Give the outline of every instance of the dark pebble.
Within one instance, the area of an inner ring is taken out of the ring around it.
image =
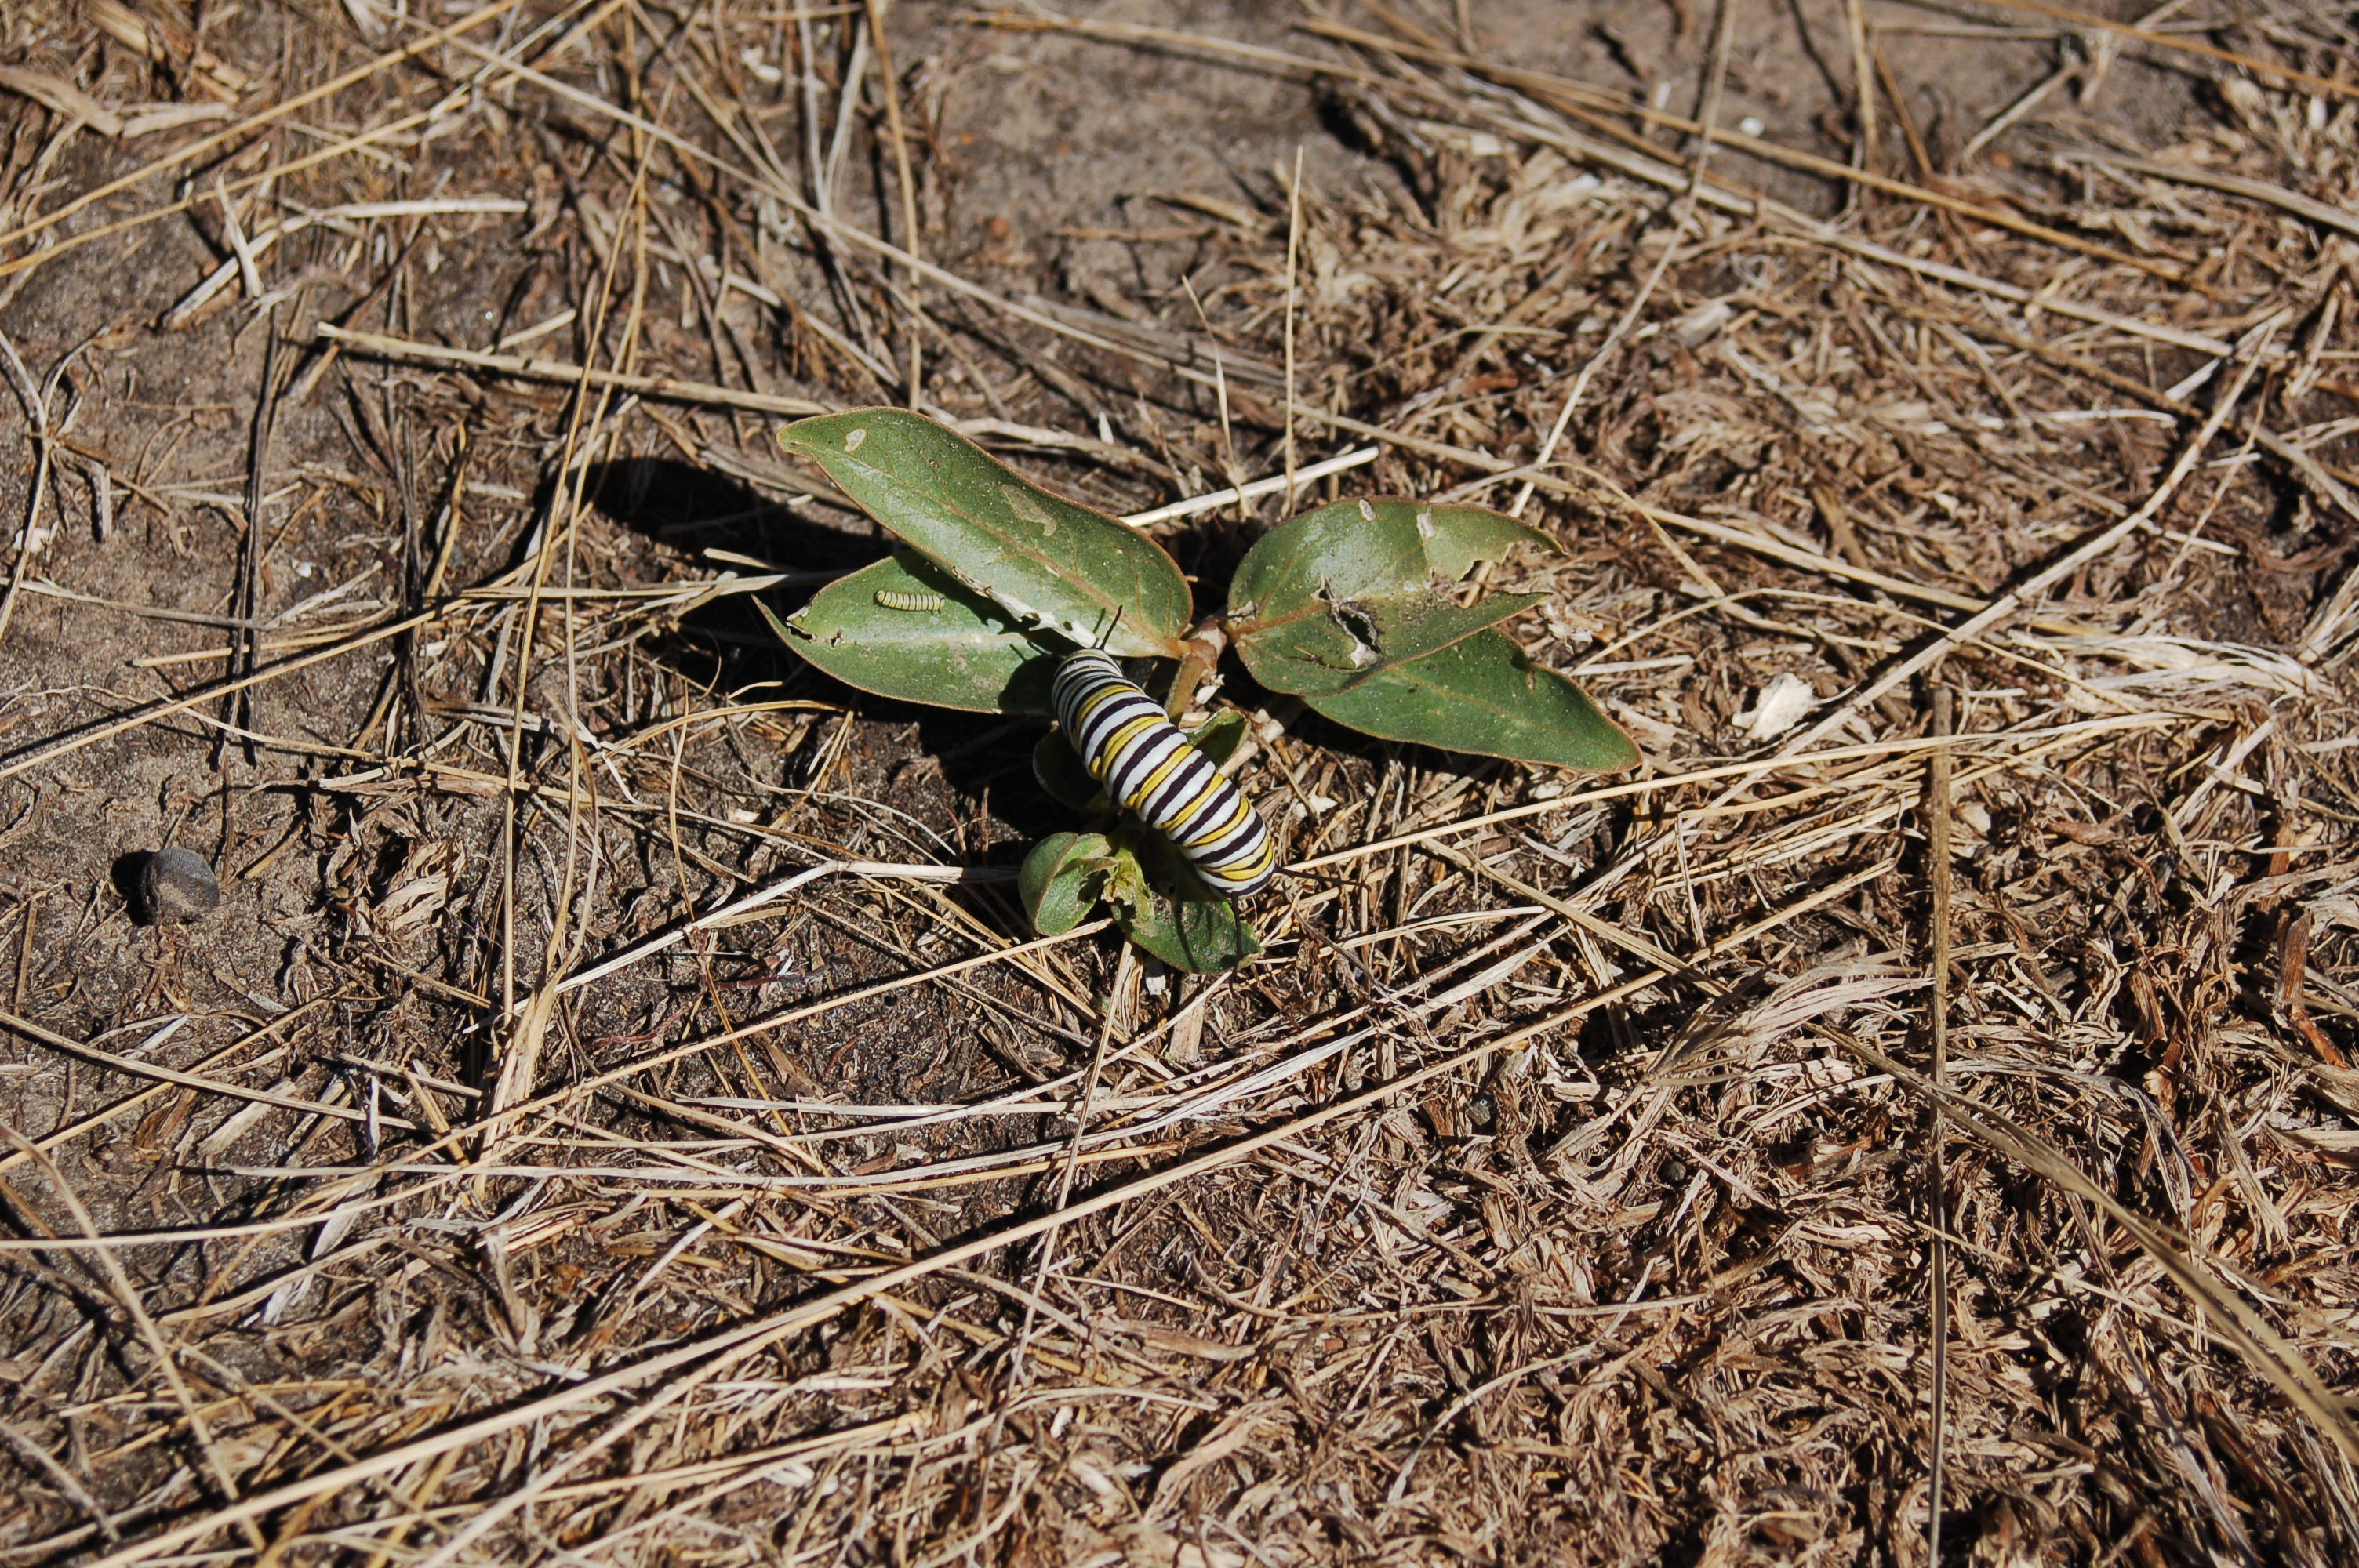
[[[148,925],[193,922],[219,905],[222,892],[214,870],[204,857],[186,848],[168,847],[150,856],[139,874],[140,914]]]

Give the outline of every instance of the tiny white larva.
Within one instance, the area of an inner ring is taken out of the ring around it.
[[[886,589],[875,591],[875,601],[881,607],[899,611],[929,613],[939,611],[944,607],[946,601],[943,596],[936,593]]]

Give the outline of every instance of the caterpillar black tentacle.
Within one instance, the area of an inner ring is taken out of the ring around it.
[[[1242,793],[1168,720],[1161,707],[1125,676],[1114,658],[1100,649],[1083,648],[1062,657],[1052,687],[1052,702],[1065,733],[1091,773],[1120,805],[1165,835],[1193,863],[1208,886],[1232,899],[1242,897],[1266,886],[1276,874],[1276,849],[1269,834]]]

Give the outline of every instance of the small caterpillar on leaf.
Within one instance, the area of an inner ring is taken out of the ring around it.
[[[885,589],[878,589],[874,594],[875,600],[879,606],[898,611],[929,613],[940,611],[946,603],[944,597],[938,593]]]

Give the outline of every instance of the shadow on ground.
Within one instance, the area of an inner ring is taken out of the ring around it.
[[[861,717],[892,728],[880,741],[901,756],[899,773],[931,764],[951,792],[973,801],[986,790],[1016,797],[997,806],[1031,827],[1019,802],[1034,792],[1027,758],[1040,721],[932,708],[874,696],[845,685],[785,652],[749,595],[733,595],[696,608],[647,644],[650,655],[706,689],[734,692],[763,683],[777,683],[783,695],[842,703]],[[798,504],[772,501],[731,475],[676,459],[641,456],[592,466],[585,488],[587,502],[620,525],[676,549],[727,552],[791,572],[849,572],[886,555],[889,538],[864,519],[846,518],[811,501]],[[819,583],[773,588],[761,602],[782,620],[808,601]],[[1055,831],[1054,808],[1041,800],[1040,831]],[[750,574],[762,568],[720,559],[711,564]]]

